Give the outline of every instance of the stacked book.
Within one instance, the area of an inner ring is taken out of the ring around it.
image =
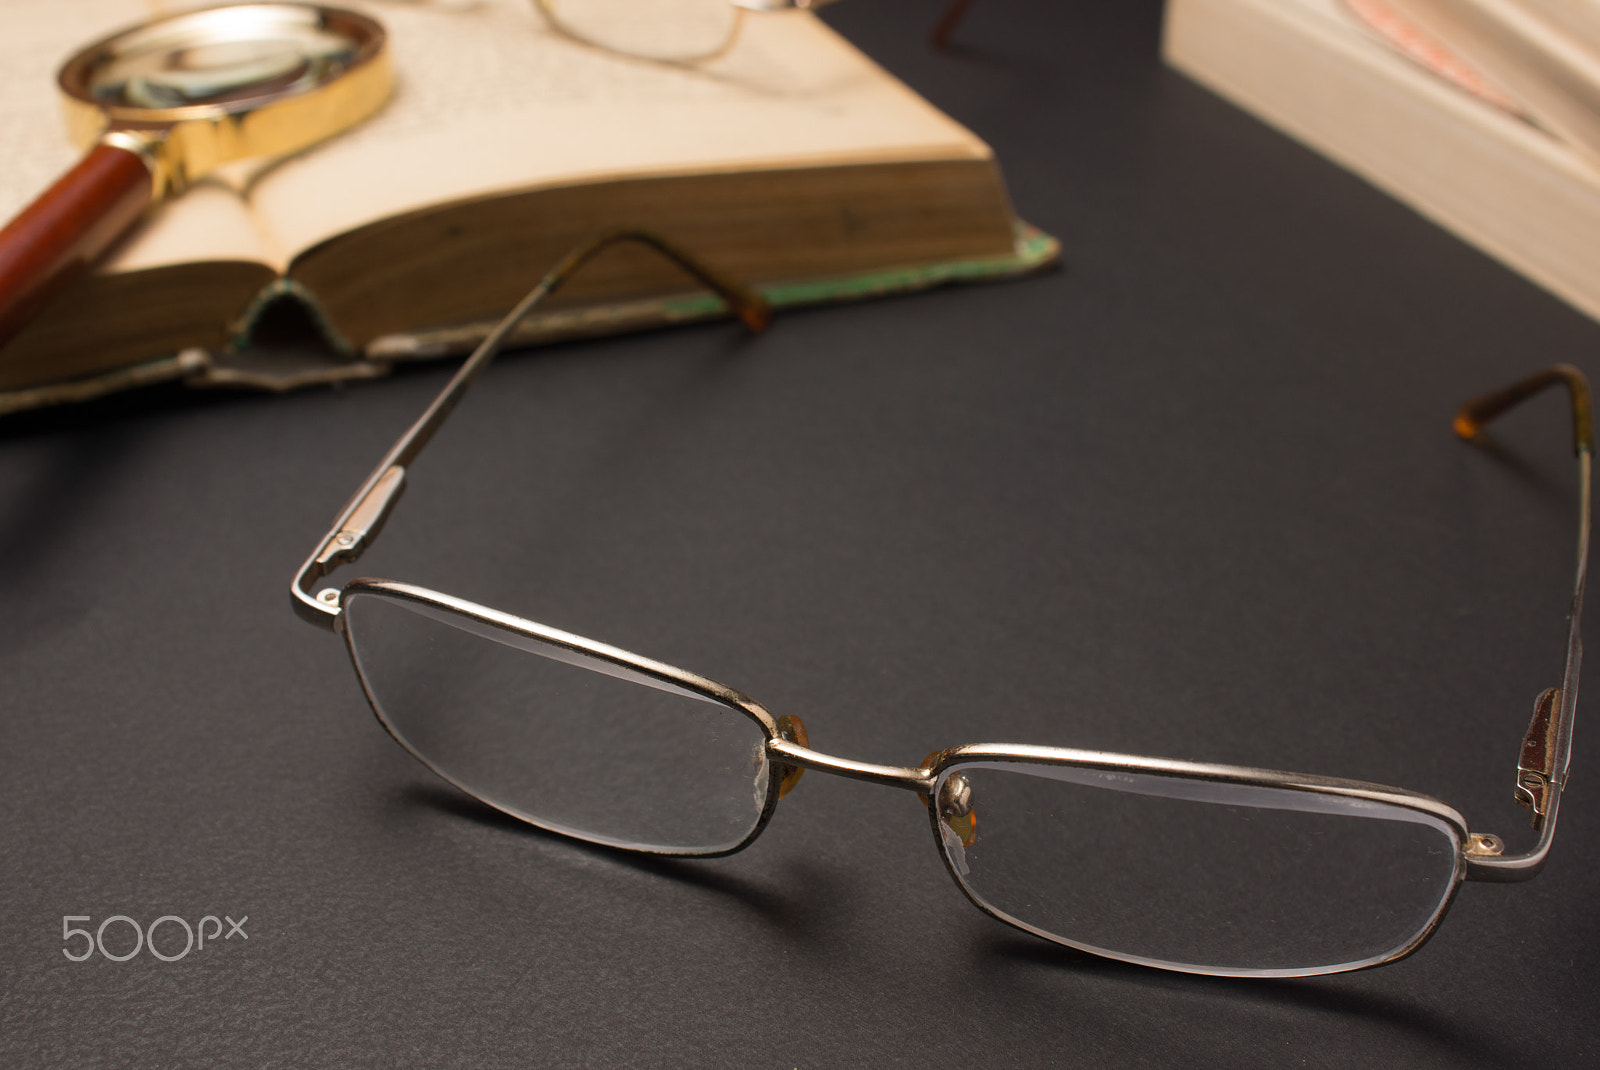
[[[1590,0],[1169,0],[1163,46],[1168,63],[1353,171],[1596,318],[1600,318],[1600,5]]]

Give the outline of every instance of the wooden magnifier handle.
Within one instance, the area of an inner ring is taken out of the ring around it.
[[[138,219],[154,199],[155,185],[151,171],[140,154],[102,140],[50,188],[0,231],[0,347],[6,343],[42,310],[60,290],[92,264]]]

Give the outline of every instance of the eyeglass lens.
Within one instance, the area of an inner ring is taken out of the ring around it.
[[[1017,762],[987,762],[951,768],[942,775],[935,798],[946,798],[953,777],[969,810],[964,838],[941,826],[943,846],[958,881],[981,906],[1034,932],[1096,953],[1172,968],[1243,974],[1332,970],[1380,960],[1408,945],[1431,926],[1453,893],[1459,849],[1455,834],[1446,822],[1423,811],[1354,798],[1201,779]]]
[[[711,854],[737,847],[757,828],[770,790],[764,728],[747,713],[590,655],[448,609],[384,593],[350,592],[344,600],[345,626],[356,668],[383,724],[413,755],[471,795],[539,826],[590,841],[629,849]]]

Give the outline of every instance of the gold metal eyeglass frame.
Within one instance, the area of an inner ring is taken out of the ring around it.
[[[937,751],[915,766],[880,765],[830,755],[810,748],[805,726],[797,716],[778,717],[738,691],[689,672],[610,646],[418,586],[383,579],[357,578],[338,588],[312,589],[327,574],[356,560],[373,542],[404,487],[406,471],[519,321],[597,253],[620,242],[639,242],[666,256],[722,297],[751,331],[763,330],[771,316],[765,300],[657,236],[633,229],[600,236],[568,254],[486,337],[412,427],[392,446],[342,510],[291,582],[292,604],[300,617],[346,637],[341,605],[353,593],[376,593],[442,610],[562,652],[563,660],[626,678],[642,678],[720,705],[757,723],[764,734],[769,777],[760,817],[745,838],[729,848],[653,853],[709,858],[739,852],[763,831],[779,803],[807,769],[912,791],[924,800],[941,858],[963,892],[984,913],[1043,938],[1110,957],[1191,972],[1259,976],[1301,976],[1380,966],[1410,955],[1433,934],[1463,880],[1506,882],[1527,880],[1539,874],[1549,854],[1567,773],[1581,661],[1580,627],[1591,521],[1591,472],[1594,447],[1589,386],[1579,369],[1559,364],[1464,405],[1453,427],[1462,439],[1475,440],[1489,422],[1534,394],[1560,384],[1570,395],[1580,503],[1577,555],[1562,683],[1540,694],[1518,758],[1515,800],[1530,812],[1538,842],[1524,854],[1506,855],[1501,837],[1469,831],[1464,817],[1449,805],[1426,795],[1364,782],[1221,764],[1180,761],[1088,750],[1009,744],[970,744]],[[1457,845],[1451,885],[1426,925],[1405,945],[1374,958],[1329,967],[1271,970],[1187,967],[1082,946],[1000,913],[977,898],[955,872],[943,843],[948,831],[970,846],[974,815],[963,777],[945,771],[985,761],[1065,767],[1273,789],[1395,807],[1428,816],[1448,827]],[[540,824],[484,798],[411,750],[419,760],[469,794],[526,822]],[[380,722],[409,752],[411,748],[394,732],[373,700]]]
[[[737,41],[746,13],[765,13],[799,10],[815,11],[838,0],[727,0],[735,15],[725,37],[719,45],[702,53],[676,60],[660,60],[660,62],[698,64],[711,61],[727,53]],[[951,0],[942,12],[929,36],[930,43],[936,48],[948,49],[952,37],[973,0]],[[619,51],[611,46],[591,39],[588,35],[573,29],[552,4],[552,0],[532,0],[535,6],[551,26],[570,38],[609,51]]]

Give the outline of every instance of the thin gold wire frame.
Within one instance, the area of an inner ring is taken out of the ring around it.
[[[727,53],[737,41],[747,14],[802,10],[815,11],[837,0],[694,0],[703,5],[726,5],[726,20],[719,33],[709,34],[704,42],[681,50],[641,48],[624,43],[619,36],[599,27],[587,25],[573,14],[573,9],[580,9],[589,0],[533,0],[534,4],[552,27],[569,37],[595,47],[657,62],[691,64],[710,62]],[[929,36],[936,48],[946,48],[972,0],[950,0]],[[616,0],[611,0],[613,6],[624,6]]]
[[[742,850],[764,830],[779,801],[807,769],[916,792],[928,804],[930,827],[946,868],[968,899],[991,917],[1052,941],[1113,958],[1185,972],[1243,976],[1305,976],[1372,967],[1398,961],[1421,947],[1438,927],[1463,879],[1500,882],[1528,880],[1542,870],[1552,843],[1560,798],[1566,779],[1581,660],[1580,622],[1588,555],[1593,442],[1589,388],[1580,370],[1561,364],[1463,406],[1454,427],[1464,439],[1476,439],[1490,420],[1548,386],[1564,385],[1570,393],[1580,498],[1577,558],[1562,686],[1540,694],[1519,758],[1515,798],[1530,811],[1540,838],[1528,852],[1508,857],[1498,836],[1470,832],[1462,815],[1448,804],[1419,793],[1364,782],[1237,766],[1074,749],[1008,744],[966,744],[933,753],[917,766],[882,765],[837,757],[810,748],[804,724],[797,717],[778,717],[740,692],[685,670],[429,589],[389,580],[365,578],[313,592],[315,582],[359,557],[375,538],[403,489],[406,470],[523,316],[599,252],[621,242],[639,242],[668,257],[717,293],[751,330],[763,330],[771,317],[764,300],[653,234],[627,229],[600,236],[570,253],[509,313],[465,362],[429,407],[374,468],[297,573],[291,585],[292,605],[302,618],[343,635],[360,678],[362,674],[341,607],[352,595],[371,594],[426,605],[703,698],[756,723],[764,734],[769,776],[759,817],[746,837],[729,848],[650,853],[712,858]],[[1084,945],[995,910],[975,895],[957,873],[944,846],[946,830],[970,829],[967,802],[941,789],[962,766],[982,762],[1071,767],[1277,790],[1405,809],[1449,830],[1457,849],[1449,882],[1428,921],[1401,946],[1361,961],[1282,969],[1244,969],[1166,962]],[[505,808],[440,770],[394,731],[369,690],[369,699],[383,727],[428,767],[483,803],[533,824],[541,823]]]

